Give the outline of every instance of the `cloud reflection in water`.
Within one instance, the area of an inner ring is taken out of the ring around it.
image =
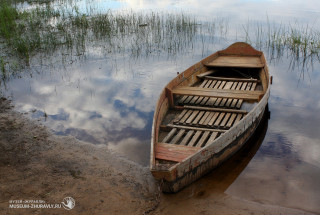
[[[57,134],[74,136],[82,140],[97,144],[104,144],[127,157],[144,165],[148,165],[151,129],[154,106],[160,92],[167,82],[175,77],[176,73],[184,70],[207,55],[225,47],[235,40],[243,40],[245,37],[239,33],[250,19],[266,22],[267,14],[271,22],[279,22],[294,23],[297,19],[300,24],[313,23],[319,16],[320,2],[313,1],[236,1],[203,1],[122,1],[121,8],[138,10],[142,9],[185,10],[197,14],[207,20],[212,18],[212,14],[220,14],[230,19],[230,34],[215,44],[206,39],[206,35],[200,35],[205,42],[192,42],[193,47],[175,55],[151,55],[133,60],[126,54],[111,57],[95,47],[87,47],[88,59],[68,65],[65,69],[57,68],[53,69],[35,66],[32,70],[41,72],[32,72],[21,79],[12,79],[7,84],[7,95],[11,95],[18,110],[30,113],[33,117],[42,119]],[[319,183],[320,179],[320,117],[319,113],[320,107],[320,72],[319,60],[312,61],[305,71],[305,77],[301,76],[301,61],[293,68],[289,66],[293,56],[282,50],[277,54],[264,50],[268,58],[271,73],[274,77],[269,104],[271,115],[267,134],[258,152],[240,175],[225,192],[229,194],[254,201],[318,212],[320,199]]]

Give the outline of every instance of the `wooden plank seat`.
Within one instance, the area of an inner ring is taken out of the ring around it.
[[[205,65],[208,67],[229,67],[248,68],[262,68],[264,67],[264,63],[262,63],[261,58],[258,56],[240,56],[242,57],[236,56],[224,56],[222,55],[218,57],[211,62]]]
[[[251,78],[235,78],[219,77],[207,75],[198,75],[197,77],[205,79],[214,80],[226,81],[239,82],[258,82],[256,83],[261,82],[257,79]]]
[[[212,98],[200,96],[194,96],[184,95],[183,97],[182,95],[178,101],[179,106],[180,105],[194,105],[209,106],[225,108],[241,108],[242,102],[243,104],[243,99],[238,99],[216,98]],[[241,90],[239,89],[246,90],[255,91],[257,84],[256,82],[244,82],[238,81],[240,82],[227,81],[209,80],[205,79],[198,88],[205,88],[222,89]]]
[[[158,159],[167,160],[171,161],[180,162],[191,155],[192,155],[198,151],[202,147],[190,147],[182,145],[169,144],[165,143],[157,143],[156,146],[156,151],[155,149],[156,155],[154,156]]]
[[[231,99],[240,99],[258,101],[262,98],[263,94],[263,91],[247,91],[242,89],[237,90],[225,89],[213,89],[194,87],[177,87],[172,90],[172,94],[179,95],[199,96],[208,97],[220,98]]]
[[[224,112],[237,113],[247,114],[249,112],[245,110],[231,109],[217,108],[207,107],[195,106],[191,106],[185,105],[187,106],[177,107],[175,108],[178,110],[191,109],[195,110],[199,110],[214,111]]]

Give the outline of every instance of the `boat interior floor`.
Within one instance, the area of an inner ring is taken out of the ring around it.
[[[258,72],[253,73],[255,77],[250,76],[242,77],[237,76],[238,72],[231,73],[227,73],[232,75],[224,75],[225,73],[221,73],[214,71],[209,71],[197,76],[199,81],[190,87],[177,87],[173,90],[175,105],[176,108],[169,110],[161,124],[159,135],[159,142],[156,146],[156,154],[157,162],[166,165],[173,164],[181,161],[215,140],[242,119],[257,103],[260,98],[263,94],[261,83],[259,79]],[[213,93],[218,92],[219,97]],[[248,95],[252,97],[245,97]]]

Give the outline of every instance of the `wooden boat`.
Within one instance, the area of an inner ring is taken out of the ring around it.
[[[151,146],[150,168],[154,178],[160,181],[160,185],[163,192],[176,192],[196,180],[216,167],[226,160],[242,147],[256,129],[264,113],[270,93],[269,73],[265,58],[262,52],[256,50],[247,43],[238,42],[221,51],[215,53],[192,66],[169,82],[161,93],[156,106],[153,122]]]

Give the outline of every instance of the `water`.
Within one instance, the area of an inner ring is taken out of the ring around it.
[[[89,1],[70,1],[77,5],[80,12],[93,14],[110,10],[117,11],[138,11],[146,14],[152,11],[167,11],[174,13],[184,12],[197,17],[200,21],[217,23],[213,37],[207,32],[198,32],[191,43],[186,43],[183,49],[174,53],[162,50],[155,53],[133,56],[125,52],[106,54],[95,46],[87,49],[84,57],[61,58],[60,54],[39,64],[39,59],[33,59],[30,68],[25,69],[20,78],[11,78],[2,89],[4,94],[13,99],[16,109],[31,117],[42,121],[55,133],[61,135],[72,135],[79,139],[96,145],[102,144],[134,161],[147,166],[149,158],[151,127],[154,109],[159,93],[169,80],[204,57],[237,41],[250,41],[255,47],[264,51],[268,60],[270,73],[274,77],[269,101],[270,119],[248,152],[243,152],[223,167],[202,179],[172,198],[181,201],[182,195],[200,198],[193,192],[206,188],[204,197],[210,202],[210,196],[222,193],[257,202],[300,209],[316,213],[320,211],[320,149],[320,93],[320,67],[318,54],[306,58],[300,53],[298,59],[295,52],[287,48],[279,49],[258,42],[267,40],[265,34],[258,36],[257,26],[277,26],[281,25],[294,26],[300,29],[312,28],[319,31],[320,1],[270,1],[264,0],[236,1]],[[57,8],[62,1],[56,1]],[[217,183],[223,179],[226,183]]]

